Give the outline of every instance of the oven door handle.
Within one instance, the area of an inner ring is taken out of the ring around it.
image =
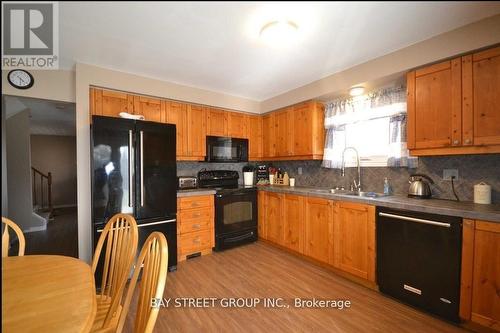
[[[224,241],[225,242],[235,242],[239,241],[252,237],[254,234],[254,232],[252,231],[239,236],[229,238],[225,238]]]
[[[221,198],[231,196],[242,196],[250,194],[249,192],[231,192],[233,193],[221,194],[217,194],[216,197]]]

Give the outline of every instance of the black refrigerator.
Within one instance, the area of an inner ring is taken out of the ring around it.
[[[176,166],[176,129],[174,125],[127,119],[93,116],[91,128],[92,166],[92,224],[93,246],[95,250],[101,232],[109,218],[118,213],[132,214],[138,223],[139,237],[138,252],[142,247],[143,243],[152,231],[159,231],[165,234],[168,242],[169,258],[168,262],[169,270],[175,270],[177,263],[177,249],[176,216],[177,204],[176,193],[177,189]]]

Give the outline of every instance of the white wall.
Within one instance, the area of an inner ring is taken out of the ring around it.
[[[7,175],[8,179],[7,183],[8,203],[8,217],[18,224],[24,232],[32,227],[32,198],[31,175],[30,146],[30,111],[26,109],[6,119],[6,145]]]

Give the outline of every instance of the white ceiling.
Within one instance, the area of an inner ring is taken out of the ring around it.
[[[31,98],[12,96],[5,96],[5,110],[7,119],[19,112],[29,109],[30,115],[30,133],[34,135],[76,136],[76,108],[74,103],[70,103]]]
[[[500,2],[370,2],[290,3],[228,2],[224,3],[192,2],[149,3],[143,2],[60,2],[60,47],[61,67],[72,70],[77,61],[186,85],[261,101],[431,37],[492,15],[500,13]],[[296,41],[286,47],[275,47],[264,44],[258,37],[258,32],[264,23],[277,17],[285,17],[299,24],[299,34]]]

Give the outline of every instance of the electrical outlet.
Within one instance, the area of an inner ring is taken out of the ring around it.
[[[458,180],[458,169],[443,169],[443,180],[446,180],[451,181],[451,180],[454,175],[454,179],[455,181]]]
[[[298,174],[301,175],[302,175],[303,172],[302,167],[298,167]]]

